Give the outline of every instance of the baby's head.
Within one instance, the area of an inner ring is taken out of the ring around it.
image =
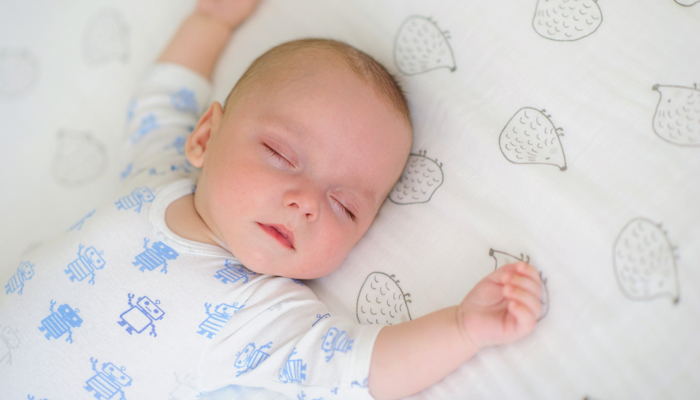
[[[231,92],[224,107],[215,102],[202,117],[187,141],[186,152],[188,159],[194,166],[202,168],[195,195],[195,206],[202,219],[219,241],[224,243],[244,265],[255,272],[304,279],[321,277],[333,271],[367,230],[385,199],[402,172],[412,145],[412,129],[405,99],[395,80],[382,66],[365,54],[347,45],[333,41],[312,39],[291,42],[273,48],[254,62]]]

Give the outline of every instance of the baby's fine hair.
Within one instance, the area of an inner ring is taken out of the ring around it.
[[[248,68],[228,95],[225,104],[226,111],[243,95],[249,92],[253,87],[260,75],[267,71],[273,70],[278,67],[285,68],[289,56],[304,50],[316,50],[322,52],[321,56],[330,55],[335,56],[354,72],[359,78],[368,83],[392,106],[407,123],[410,128],[411,124],[410,115],[405,94],[397,80],[384,66],[367,54],[345,43],[336,40],[311,38],[296,40],[284,43],[274,47],[256,59]]]

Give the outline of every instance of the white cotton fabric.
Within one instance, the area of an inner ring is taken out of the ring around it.
[[[372,347],[379,329],[329,313],[327,307],[301,281],[250,272],[226,249],[181,238],[168,229],[164,219],[166,209],[174,200],[194,192],[196,171],[185,159],[181,147],[209,93],[209,85],[199,76],[177,65],[161,64],[150,69],[132,102],[127,148],[134,158],[123,171],[122,195],[102,207],[96,208],[60,237],[24,255],[15,274],[7,281],[0,305],[4,348],[0,388],[4,398],[88,398],[189,399],[232,385],[265,389],[280,396],[299,397],[369,398],[367,380]]]

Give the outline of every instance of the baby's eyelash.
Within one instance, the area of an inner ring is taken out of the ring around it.
[[[275,157],[289,165],[291,167],[293,167],[293,164],[279,153],[272,148],[266,144],[264,144],[266,150],[270,153]]]
[[[337,203],[338,203],[343,210],[347,217],[354,223],[356,222],[356,218],[354,214],[346,207],[339,201],[335,199],[332,199]]]

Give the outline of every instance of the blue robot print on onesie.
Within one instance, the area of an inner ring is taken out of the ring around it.
[[[267,359],[270,355],[263,351],[263,350],[272,348],[272,341],[256,349],[255,344],[250,342],[241,352],[236,353],[237,358],[233,366],[239,370],[235,373],[237,377],[246,372],[255,369],[261,363]]]
[[[132,300],[135,296],[132,294],[128,294],[128,304],[132,307],[120,315],[119,325],[123,327],[126,326],[126,331],[131,335],[133,331],[139,334],[143,332],[146,328],[151,327],[149,335],[156,337],[155,327],[154,322],[162,319],[164,315],[163,311],[159,306],[160,302],[158,299],[154,302],[146,296],[138,298],[136,305],[132,304]]]
[[[225,284],[230,282],[234,283],[242,279],[243,279],[242,285],[248,282],[250,276],[254,276],[258,274],[251,271],[244,266],[238,263],[233,264],[230,260],[226,260],[225,263],[226,268],[217,271],[214,277],[220,280]]]
[[[140,213],[142,207],[144,203],[149,203],[156,199],[154,195],[148,187],[137,187],[130,194],[123,197],[116,201],[115,204],[118,210],[127,210],[133,208],[136,213]]]
[[[306,395],[303,390],[297,396],[297,400],[324,400],[324,398],[322,397],[314,399],[307,399]],[[333,394],[338,394],[336,393],[335,393]]]
[[[136,110],[137,103],[135,99],[132,99],[129,104],[129,105],[127,109],[127,120],[125,121],[129,122],[133,119],[135,108]]]
[[[125,374],[125,367],[118,368],[112,363],[103,363],[101,372],[96,367],[98,360],[91,357],[90,360],[95,375],[88,379],[84,388],[89,392],[94,391],[93,396],[97,399],[112,399],[116,394],[120,394],[120,400],[126,400],[125,395],[122,389],[124,387],[130,386],[132,382],[132,378]]]
[[[23,291],[25,282],[33,278],[34,274],[34,267],[35,265],[29,262],[21,262],[18,267],[17,270],[9,280],[5,287],[7,296],[8,295],[17,291],[18,295],[21,295]]]
[[[95,214],[96,210],[94,209],[71,227],[67,230],[69,231],[76,230],[81,230],[86,220]]]
[[[131,143],[135,143],[139,141],[150,132],[155,129],[159,127],[159,125],[155,114],[151,113],[143,117],[140,122],[139,126],[130,138]]]
[[[332,358],[336,351],[344,353],[350,350],[354,340],[350,339],[345,331],[340,332],[336,327],[331,327],[324,336],[322,346],[322,350],[330,354],[326,356],[327,363]]]
[[[239,306],[237,302],[235,302],[231,305],[225,304],[223,303],[216,306],[214,313],[210,313],[211,303],[205,303],[206,313],[209,316],[198,326],[200,329],[197,333],[201,335],[206,335],[210,340],[236,312],[245,306],[245,304]]]
[[[70,278],[71,281],[82,281],[85,277],[90,276],[89,284],[94,285],[95,279],[95,270],[103,269],[106,263],[102,256],[104,252],[99,252],[92,246],[82,251],[84,247],[81,243],[78,250],[78,258],[70,263],[64,271]]]
[[[66,341],[73,344],[72,336],[72,332],[71,328],[75,328],[80,327],[83,321],[78,315],[81,310],[71,308],[68,304],[64,304],[58,307],[58,311],[54,311],[55,301],[51,299],[50,306],[50,315],[41,321],[41,325],[38,329],[42,332],[46,332],[45,336],[48,341],[52,338],[57,339],[67,333],[68,335]]]
[[[325,318],[329,318],[330,317],[330,313],[328,313],[321,315],[322,314],[318,314],[316,315],[317,321],[312,324],[312,328],[314,326],[323,319]]]
[[[351,384],[351,388],[354,387],[362,388],[365,389],[367,388],[368,378],[366,378],[361,382],[357,381],[352,381]]]
[[[296,348],[294,348],[292,352],[289,356],[283,368],[280,369],[278,376],[280,382],[285,383],[300,383],[306,379],[306,364],[304,364],[302,359],[291,359],[296,353]]]
[[[171,164],[170,168],[170,172],[181,172],[189,174],[192,173],[193,167],[189,162],[186,159],[184,163],[176,164]]]
[[[120,176],[121,180],[123,180],[127,178],[131,173],[133,169],[133,162],[126,165],[123,171],[120,172]]]
[[[175,260],[179,255],[175,250],[160,241],[156,242],[150,248],[148,247],[149,239],[144,237],[144,251],[136,256],[135,261],[131,263],[138,267],[141,272],[145,272],[145,270],[151,271],[162,265],[161,272],[163,273],[167,273],[167,260]]]
[[[177,136],[171,143],[171,144],[165,147],[165,150],[172,148],[176,150],[178,154],[183,155],[185,155],[185,151],[184,149],[186,140],[185,138],[181,136]]]
[[[199,108],[196,101],[195,97],[195,93],[193,91],[183,87],[178,92],[171,94],[170,98],[172,106],[179,111],[191,113],[197,115],[199,114]]]

